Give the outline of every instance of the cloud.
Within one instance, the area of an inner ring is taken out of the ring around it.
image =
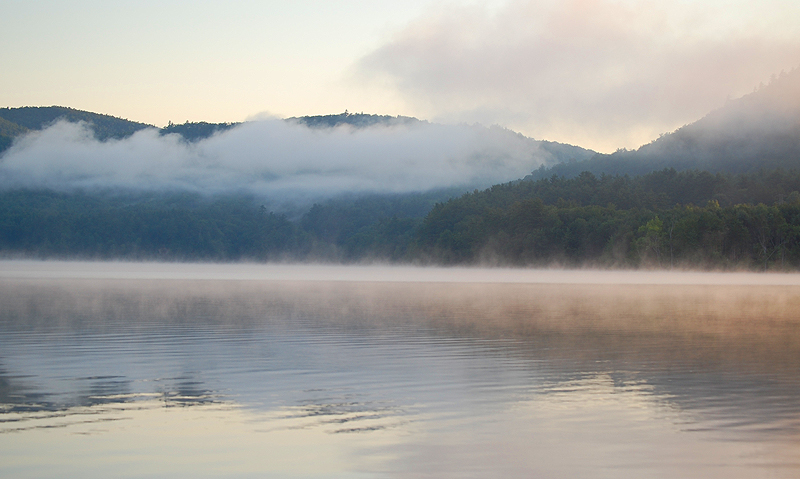
[[[158,190],[173,189],[213,193],[243,191],[280,201],[292,202],[315,200],[346,193],[417,192],[452,186],[479,187],[522,177],[543,163],[551,163],[554,159],[533,140],[505,129],[462,125],[447,126],[421,122],[409,125],[381,126],[359,129],[340,127],[329,129],[312,129],[300,124],[279,120],[250,121],[197,143],[187,143],[176,135],[160,136],[156,129],[143,130],[126,139],[100,142],[94,138],[85,124],[60,122],[42,131],[31,133],[17,141],[0,160],[0,185],[53,188],[59,190],[82,188],[116,188]]]
[[[800,13],[798,6],[775,0],[749,15],[740,4],[726,4],[648,1],[568,0],[564,1],[513,1],[491,11],[481,6],[453,6],[411,24],[358,62],[355,74],[364,81],[381,83],[400,93],[408,104],[431,119],[502,124],[537,138],[569,142],[607,151],[622,147],[634,147],[698,118],[723,104],[728,96],[745,94],[771,75],[800,64],[800,32],[786,21],[787,15]]]

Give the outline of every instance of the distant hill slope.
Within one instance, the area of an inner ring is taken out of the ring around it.
[[[286,121],[295,122],[305,125],[311,128],[332,128],[342,125],[349,125],[355,128],[365,128],[378,125],[390,126],[395,125],[405,125],[426,124],[430,123],[413,117],[382,115],[376,115],[360,113],[350,113],[346,111],[344,113],[328,115],[308,116],[286,118]],[[539,148],[547,152],[551,157],[550,165],[565,162],[578,162],[588,160],[596,155],[595,151],[572,145],[549,141],[536,140],[531,138],[530,141],[537,143]]]
[[[110,139],[121,139],[126,138],[143,129],[156,127],[148,124],[96,113],[60,106],[41,107],[0,108],[0,153],[10,147],[15,137],[31,131],[41,130],[60,120],[71,122],[86,122],[94,133],[96,138],[102,141]],[[184,140],[192,142],[209,137],[219,131],[225,131],[240,123],[222,123],[188,122],[181,124],[171,124],[159,129],[160,135],[179,134]]]
[[[556,165],[566,163],[577,163],[586,161],[597,155],[595,151],[572,145],[550,141],[540,140],[533,140],[538,142],[540,148],[546,151],[557,161]]]
[[[0,153],[9,148],[15,137],[28,132],[43,129],[60,120],[75,122],[83,121],[89,125],[98,140],[119,139],[125,138],[142,129],[157,127],[107,115],[58,106],[44,107],[0,108]],[[367,114],[361,113],[354,114],[346,111],[340,114],[294,117],[285,120],[312,128],[333,128],[342,125],[348,125],[357,129],[379,125],[392,126],[430,125],[427,121],[411,117]],[[178,134],[186,141],[195,142],[235,127],[242,123],[224,123],[188,122],[181,124],[171,124],[158,130],[161,135]],[[545,162],[548,166],[563,162],[581,162],[593,157],[597,152],[579,147],[555,142],[526,139],[543,151],[547,153]],[[522,135],[509,131],[509,135]]]
[[[532,179],[556,175],[572,177],[583,171],[589,171],[595,174],[642,174],[667,168],[674,168],[678,170],[697,169],[715,172],[742,173],[761,169],[784,168],[800,168],[800,68],[776,77],[768,84],[741,98],[729,101],[726,105],[698,120],[633,151],[621,151],[608,155],[599,154],[587,161],[560,165],[534,172]]]
[[[3,118],[0,118],[0,153],[10,146],[16,136],[23,134],[29,131],[28,129],[15,123],[9,121]]]
[[[413,117],[382,115],[378,115],[359,113],[352,113],[346,112],[338,114],[295,117],[287,118],[286,121],[295,122],[313,128],[331,128],[342,125],[348,125],[358,128],[364,128],[376,125],[406,125],[418,123],[428,123]]]
[[[242,123],[221,123],[191,122],[187,122],[183,124],[171,124],[159,130],[161,135],[172,134],[179,134],[187,141],[192,142],[201,140],[209,137],[219,132],[228,130]]]
[[[107,115],[58,106],[44,107],[0,108],[0,117],[30,130],[40,130],[62,119],[71,122],[85,122],[90,125],[98,139],[103,140],[111,138],[118,139],[127,137],[144,128],[152,128],[152,125],[132,121]]]
[[[0,135],[12,137],[20,134],[24,134],[30,130],[16,123],[7,120],[3,118],[0,118]]]

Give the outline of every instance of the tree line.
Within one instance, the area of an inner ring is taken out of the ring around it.
[[[419,194],[342,198],[321,202],[294,214],[274,212],[256,197],[239,195],[209,197],[187,193],[62,192],[20,189],[0,191],[0,253],[8,257],[110,259],[153,259],[193,261],[380,261],[440,264],[549,265],[639,268],[643,267],[712,269],[795,270],[800,266],[800,171],[776,170],[736,175],[667,169],[639,176],[595,175],[585,172],[573,178],[555,176],[535,181],[516,181],[453,197],[455,189]]]

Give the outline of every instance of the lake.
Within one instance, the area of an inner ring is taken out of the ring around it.
[[[146,477],[483,478],[800,477],[800,275],[783,274],[587,271],[349,266],[1,261],[0,274],[0,477]]]

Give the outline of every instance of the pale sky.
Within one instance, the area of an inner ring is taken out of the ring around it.
[[[344,111],[413,116],[437,122],[497,124],[535,138],[566,142],[603,151],[636,147],[696,119],[727,101],[752,91],[760,82],[769,83],[770,76],[800,65],[800,1],[633,0],[443,1],[432,0],[380,1],[209,1],[24,1],[0,0],[0,106],[68,106],[162,126],[169,121],[237,121],[268,115],[283,117],[335,113]]]

